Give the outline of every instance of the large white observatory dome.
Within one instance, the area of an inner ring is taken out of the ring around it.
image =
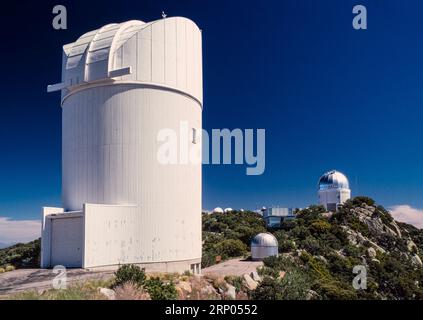
[[[278,255],[278,242],[275,236],[269,233],[260,233],[253,238],[251,242],[251,256],[252,260],[261,260],[267,257],[272,256]]]
[[[323,205],[327,210],[332,211],[336,211],[339,205],[342,204],[351,197],[351,191],[349,187],[349,182],[346,176],[342,173],[335,170],[333,170],[326,173],[320,177],[318,185],[319,203]]]
[[[326,173],[320,177],[318,187],[319,185],[319,190],[323,190],[337,188],[342,188],[349,189],[349,183],[347,177],[342,173],[338,171],[334,170],[333,170]]]
[[[195,140],[195,133],[202,129],[202,33],[194,21],[181,17],[170,17],[149,22],[135,20],[109,24],[84,34],[74,42],[63,46],[62,59],[62,78],[60,83],[48,87],[48,92],[61,91],[62,123],[62,196],[63,208],[45,208],[43,216],[42,249],[42,267],[51,267],[59,264],[70,267],[97,268],[129,263],[141,264],[147,270],[175,272],[193,271],[198,273],[201,259],[201,163],[183,162],[168,164],[159,161],[159,152],[165,141],[158,139],[163,131],[175,133],[180,143],[201,153],[201,139]],[[190,134],[181,131],[182,123]]]

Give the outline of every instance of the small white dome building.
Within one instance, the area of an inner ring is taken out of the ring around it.
[[[342,204],[346,201],[351,198],[351,191],[349,187],[349,183],[347,177],[343,173],[333,170],[326,173],[320,177],[318,185],[318,189],[319,203],[325,207],[329,211],[335,212],[340,204]]]
[[[224,212],[227,213],[231,212],[234,210],[231,208],[225,208]]]
[[[272,234],[268,233],[260,233],[253,238],[251,242],[251,256],[252,260],[261,260],[267,257],[272,256],[278,256],[278,242],[276,238]]]
[[[224,213],[224,210],[222,209],[223,208],[217,207],[213,209],[213,213]]]

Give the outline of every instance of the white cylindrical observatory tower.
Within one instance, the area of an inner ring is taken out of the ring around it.
[[[93,267],[132,263],[144,264],[157,271],[198,271],[201,258],[201,164],[188,161],[180,161],[182,152],[195,146],[201,154],[201,140],[194,135],[202,129],[202,48],[201,31],[191,20],[179,17],[171,17],[147,23],[135,21],[107,25],[97,30],[86,33],[75,42],[64,46],[62,78],[62,83],[50,86],[50,90],[62,90],[62,120],[63,124],[62,145],[62,194],[64,211],[82,212],[83,223],[82,266]],[[159,132],[174,132],[177,138],[169,142],[176,142],[177,163],[164,164],[158,160],[159,150],[166,141],[159,139]]]
[[[351,198],[351,191],[349,187],[349,183],[347,177],[339,171],[333,170],[326,173],[320,177],[318,185],[318,189],[319,203],[325,207],[329,211],[335,212],[340,204],[342,204],[346,201]]]

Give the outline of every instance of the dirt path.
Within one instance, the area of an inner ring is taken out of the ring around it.
[[[249,274],[254,271],[256,271],[257,267],[262,266],[264,262],[258,261],[252,261],[240,259],[233,259],[225,261],[202,270],[202,274],[206,275],[209,274],[214,274],[222,276],[232,275],[235,276],[241,276],[245,274]]]
[[[40,291],[41,290],[51,289],[53,284],[52,280],[57,276],[51,269],[22,269],[0,274],[0,296],[5,295],[15,294],[23,291],[32,290]],[[114,271],[89,271],[82,269],[68,269],[66,274],[68,283],[72,283],[87,280],[104,280],[112,277]]]

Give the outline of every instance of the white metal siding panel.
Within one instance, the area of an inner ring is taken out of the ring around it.
[[[176,19],[164,19],[165,29],[165,83],[170,86],[176,87],[177,83],[176,78],[176,72],[177,68],[176,63]]]
[[[194,81],[195,66],[194,55],[194,28],[195,26],[191,23],[187,22],[185,23],[186,29],[186,56],[187,61],[186,65],[187,75],[187,89],[189,93],[194,95],[195,94],[194,90],[195,86]]]
[[[165,63],[164,65],[165,60],[164,32],[164,24],[162,21],[152,24],[152,81],[156,83],[164,83]]]
[[[195,100],[174,92],[143,88],[135,85],[115,85],[88,89],[72,95],[66,99],[63,108],[64,117],[68,118],[68,113],[75,112],[79,115],[65,120],[64,130],[77,130],[77,132],[64,132],[64,137],[78,136],[76,150],[77,157],[70,166],[64,163],[63,176],[63,190],[66,208],[75,209],[81,207],[83,203],[99,203],[125,205],[130,204],[138,205],[137,213],[141,218],[138,232],[132,236],[142,244],[143,262],[174,261],[201,258],[201,164],[163,165],[158,162],[156,157],[160,144],[157,140],[157,133],[164,128],[170,128],[179,133],[180,121],[188,121],[188,128],[201,128],[201,108]],[[101,119],[104,130],[94,131],[90,129],[95,119]],[[97,165],[100,169],[95,175],[90,173]],[[64,145],[64,154],[69,154],[68,145]],[[84,122],[83,117],[91,120]],[[105,193],[101,196],[101,188]]]
[[[152,28],[149,26],[142,30],[138,34],[138,67],[136,71],[137,76],[137,80],[149,82],[152,78],[152,53],[151,34]]]
[[[196,77],[195,79],[196,91],[195,95],[202,103],[203,99],[203,83],[202,56],[202,34],[200,30],[196,30],[196,48],[195,59],[196,69],[195,67]]]
[[[130,38],[130,39],[126,41],[122,48],[123,52],[123,56],[122,67],[132,67],[133,73],[122,77],[121,76],[122,79],[127,80],[136,80],[136,76],[137,74],[136,70],[138,69],[138,58],[137,60],[138,48],[137,41],[138,39],[136,35],[135,35]]]
[[[186,20],[181,18],[176,18],[177,42],[177,87],[184,89],[187,87],[187,64],[186,41]]]

